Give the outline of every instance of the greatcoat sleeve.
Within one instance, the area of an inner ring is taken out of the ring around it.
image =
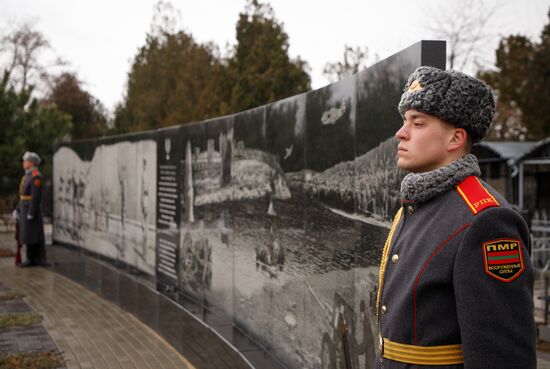
[[[29,211],[29,214],[36,218],[41,215],[40,212],[40,207],[42,196],[42,179],[40,175],[32,177],[31,190],[32,198]]]
[[[533,287],[534,273],[529,253],[531,246],[528,228],[519,214],[509,208],[501,207],[488,208],[476,215],[464,235],[457,251],[454,267],[453,280],[456,298],[456,308],[461,334],[464,358],[464,369],[496,369],[513,368],[536,369],[536,330],[534,320]]]

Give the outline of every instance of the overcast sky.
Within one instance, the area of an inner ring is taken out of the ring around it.
[[[139,47],[144,44],[145,36],[150,28],[155,0],[96,0],[92,1],[76,0],[0,0],[0,27],[3,31],[11,24],[29,19],[37,20],[36,26],[49,40],[57,55],[65,58],[86,84],[87,89],[111,110],[122,98],[131,61]],[[321,75],[325,62],[342,60],[344,44],[367,46],[371,54],[370,62],[374,61],[374,52],[383,58],[422,39],[434,39],[432,32],[425,28],[426,14],[435,14],[434,7],[444,4],[448,10],[462,0],[389,0],[379,1],[339,0],[335,1],[303,0],[271,0],[277,19],[283,22],[289,36],[291,56],[300,56],[310,64],[313,88],[320,88],[329,82]],[[180,10],[182,28],[191,33],[199,42],[212,41],[222,47],[235,44],[235,27],[239,12],[244,9],[245,0],[172,0],[174,7]],[[519,33],[537,39],[548,18],[547,14],[550,7],[550,0],[480,0],[490,4],[499,1],[501,5],[490,26],[500,35]],[[492,58],[498,41],[496,36],[493,43],[487,44],[487,58]]]

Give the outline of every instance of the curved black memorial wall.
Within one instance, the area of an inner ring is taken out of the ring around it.
[[[340,313],[347,328],[347,344],[352,368],[373,368],[375,351],[375,317],[373,310],[381,251],[392,217],[399,205],[399,184],[404,174],[396,169],[396,141],[394,134],[401,124],[397,104],[408,75],[421,64],[445,68],[445,43],[441,41],[421,41],[349,78],[316,90],[233,115],[142,133],[66,143],[57,145],[54,158],[54,242],[71,245],[113,262],[121,268],[141,273],[164,295],[181,305],[198,307],[192,311],[245,356],[253,349],[235,344],[236,327],[287,368],[344,368],[346,357],[338,328]]]

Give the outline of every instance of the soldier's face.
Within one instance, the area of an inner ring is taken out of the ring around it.
[[[34,163],[30,161],[26,160],[23,160],[22,165],[25,171],[26,170],[27,170],[33,167],[34,165]]]
[[[449,149],[449,143],[453,134],[454,126],[447,123],[434,116],[419,112],[415,110],[410,110],[405,113],[403,125],[396,133],[395,135],[399,141],[398,150],[398,159],[397,164],[399,168],[412,172],[420,173],[436,169],[451,162],[451,157]]]

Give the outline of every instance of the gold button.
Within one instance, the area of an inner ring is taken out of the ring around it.
[[[391,259],[393,263],[397,263],[399,259],[399,258],[398,254],[394,254],[392,257],[392,259]]]
[[[412,215],[414,212],[415,211],[414,206],[410,205],[408,207],[408,213]]]
[[[387,312],[387,308],[386,305],[382,305],[381,309],[381,313],[384,314]]]

